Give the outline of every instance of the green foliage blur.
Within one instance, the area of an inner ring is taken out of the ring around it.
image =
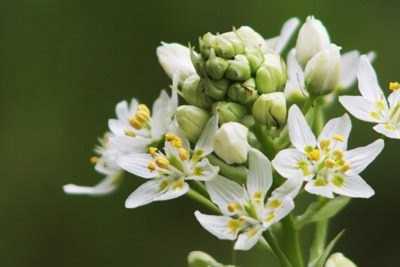
[[[63,194],[62,185],[69,183],[93,185],[101,179],[89,162],[97,137],[107,130],[107,120],[115,116],[114,107],[117,102],[134,97],[149,105],[170,82],[158,63],[155,50],[161,41],[197,44],[197,37],[205,33],[230,31],[233,26],[249,25],[266,38],[275,36],[279,33],[282,23],[291,17],[298,16],[304,22],[307,15],[313,14],[325,24],[333,42],[343,47],[342,53],[357,48],[363,53],[374,50],[379,54],[374,65],[385,93],[389,83],[400,79],[400,33],[399,1],[348,0],[276,1],[248,0],[160,1],[96,0],[0,0],[0,266],[185,266],[188,253],[193,250],[203,250],[225,264],[230,263],[232,242],[219,240],[204,230],[196,221],[193,215],[195,209],[205,210],[185,197],[166,202],[159,202],[133,210],[124,209],[124,200],[143,180],[128,174],[118,193],[104,197],[71,196]],[[384,151],[362,175],[377,193],[369,200],[355,200],[330,224],[330,239],[345,228],[345,234],[333,251],[341,251],[360,266],[398,266],[400,229],[398,225],[400,178],[398,171],[400,141],[388,140]],[[278,266],[270,254],[256,248],[248,252],[238,252],[238,262],[242,267]],[[353,129],[350,139],[350,148],[366,145],[380,136],[372,130],[372,124],[357,121],[352,117]],[[312,227],[307,227],[302,236],[306,246],[313,235]],[[328,114],[330,118],[344,113],[344,109],[337,104],[337,109]],[[358,94],[355,86],[350,93]]]

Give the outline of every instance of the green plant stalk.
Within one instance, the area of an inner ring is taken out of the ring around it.
[[[256,137],[260,142],[262,146],[262,150],[263,154],[267,156],[268,159],[272,160],[275,156],[277,152],[274,141],[271,137],[264,134],[263,129],[261,124],[255,124],[251,129]]]
[[[265,231],[263,235],[273,252],[279,260],[282,266],[287,267],[291,267],[293,266],[288,259],[280,247],[278,243],[272,234],[268,229],[267,231]]]
[[[220,173],[229,179],[230,179],[239,183],[240,184],[245,184],[247,179],[248,169],[243,166],[237,167],[231,166],[225,163],[213,155],[211,154],[207,156],[207,158],[210,162],[212,165],[220,167]]]
[[[208,199],[196,191],[191,188],[190,188],[186,194],[187,196],[201,204],[206,207],[215,214],[222,215],[222,214],[218,207],[215,205]]]
[[[295,225],[296,230],[301,230],[305,224],[314,214],[322,209],[330,200],[331,199],[320,197],[322,198],[318,198],[317,204],[314,207],[311,211],[311,212],[306,213],[304,217],[303,215],[300,219],[296,221],[294,227]]]
[[[204,184],[199,181],[195,180],[189,180],[188,182],[190,186],[190,188],[192,188],[200,194],[209,199],[209,195],[204,185]]]
[[[317,263],[323,253],[325,248],[327,235],[328,231],[328,225],[329,221],[327,219],[317,222],[316,224],[314,240],[311,248],[310,257],[308,265],[308,267],[314,267]]]
[[[281,230],[282,238],[282,247],[288,256],[291,263],[296,267],[303,267],[304,265],[300,246],[299,237],[299,230],[295,228],[294,219],[293,221],[293,216],[291,213],[281,221],[282,225],[282,232]]]
[[[314,101],[319,97],[317,96],[310,95],[307,99],[301,111],[302,111],[303,115],[306,115],[309,110],[313,105]]]

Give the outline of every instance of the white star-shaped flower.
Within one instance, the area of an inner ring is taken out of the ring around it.
[[[196,210],[195,215],[197,219],[203,227],[218,238],[226,240],[234,240],[237,238],[234,249],[241,250],[247,250],[253,247],[260,238],[262,238],[262,233],[266,230],[273,224],[279,221],[287,215],[294,207],[293,199],[297,194],[301,185],[301,179],[292,179],[287,181],[281,186],[275,189],[266,201],[266,196],[272,184],[273,179],[271,165],[269,161],[262,153],[255,149],[251,149],[249,153],[249,171],[247,179],[246,188],[226,178],[219,176],[215,179],[206,183],[206,187],[211,199],[219,208],[224,215],[205,215]]]
[[[333,193],[356,198],[370,198],[375,192],[359,175],[375,158],[381,151],[384,146],[383,140],[379,139],[367,146],[354,149],[347,151],[347,143],[349,134],[351,130],[351,122],[349,116],[346,114],[341,117],[330,120],[325,126],[317,140],[311,130],[305,118],[297,106],[293,105],[289,110],[288,125],[290,139],[292,144],[295,148],[284,149],[277,154],[272,163],[276,171],[284,177],[289,179],[296,176],[298,169],[302,170],[303,178],[307,183],[304,189],[310,193],[320,195],[329,198],[334,198]]]
[[[359,90],[362,96],[343,96],[339,97],[339,101],[347,110],[350,113],[358,119],[379,124],[372,128],[377,132],[382,134],[390,138],[400,139],[400,89],[399,91],[400,85],[397,83],[391,83],[390,87],[393,91],[389,96],[387,101],[380,87],[374,70],[364,54],[360,59],[358,66],[357,76],[359,81]]]

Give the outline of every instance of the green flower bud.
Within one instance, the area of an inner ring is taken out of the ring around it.
[[[208,32],[201,38],[199,38],[200,52],[202,56],[204,59],[208,59],[211,47],[214,47],[216,36]]]
[[[194,52],[194,48],[191,47],[190,50],[190,55],[191,61],[197,73],[200,77],[204,77],[205,75],[206,67],[206,63],[202,56]]]
[[[205,86],[204,79],[202,79],[196,74],[192,74],[194,75],[189,76],[184,82],[182,86],[182,92],[185,99],[189,104],[194,105],[201,108],[208,109],[212,106],[214,100],[205,94]]]
[[[233,58],[235,55],[235,49],[234,47],[229,40],[226,39],[222,36],[218,34],[217,33],[216,38],[214,44],[215,52],[217,56],[225,58]]]
[[[219,118],[219,123],[220,125],[224,123],[233,121],[240,122],[243,118],[247,111],[246,107],[243,106],[239,104],[232,102],[228,102],[220,101],[215,103],[214,104],[212,108],[212,109],[214,113],[218,114]]]
[[[347,258],[341,253],[333,253],[326,262],[325,267],[356,267],[356,266],[352,261]]]
[[[256,32],[251,28],[247,26],[241,26],[237,31],[238,36],[245,42],[246,46],[251,46],[255,48],[260,48],[263,53],[265,53],[268,51],[268,47],[267,47],[264,39],[261,35]]]
[[[188,267],[235,267],[232,265],[224,265],[220,263],[219,263],[213,258],[209,255],[203,252],[199,251],[194,251],[190,253],[188,257]]]
[[[229,87],[228,92],[228,97],[233,101],[240,103],[244,105],[249,104],[253,102],[257,99],[258,95],[257,91],[255,90],[255,86],[256,86],[254,78],[249,79],[243,83],[234,83]]]
[[[231,31],[232,32],[227,32],[222,34],[221,36],[223,37],[231,43],[235,50],[235,54],[244,54],[245,50],[245,45],[244,43],[239,37],[236,33]]]
[[[217,57],[213,48],[210,48],[210,54],[209,58],[206,62],[205,67],[208,75],[212,77],[214,79],[218,80],[223,78],[226,71],[229,65],[228,61],[226,59],[219,57]]]
[[[251,48],[246,50],[245,54],[249,62],[251,73],[253,75],[255,74],[257,70],[261,65],[264,61],[264,56],[260,49],[256,48]]]
[[[206,77],[207,78],[201,79],[205,81],[206,88],[205,86],[205,93],[209,96],[216,100],[224,100],[226,97],[227,91],[231,83],[230,81],[226,79],[214,80],[210,79]]]
[[[280,128],[285,123],[286,119],[286,100],[283,92],[276,92],[275,93],[265,94],[261,95],[255,102],[252,108],[252,113],[256,122],[265,125],[270,128],[273,127]]]
[[[218,129],[214,135],[213,140],[213,144],[214,152],[229,165],[234,163],[241,164],[245,162],[247,158],[249,147],[247,140],[248,128],[241,124],[236,122],[223,123],[220,129]]]
[[[331,44],[329,47],[317,53],[307,64],[305,70],[305,89],[311,94],[309,95],[318,96],[325,95],[331,93],[337,86],[339,82],[341,73],[341,66],[340,47],[336,46],[335,44]]]
[[[188,139],[193,143],[196,143],[204,129],[205,126],[211,116],[206,110],[199,108],[195,106],[187,105],[179,106],[175,116],[180,130],[184,136]]]
[[[249,62],[246,56],[244,55],[236,55],[234,59],[235,60],[229,60],[229,65],[226,71],[225,76],[227,78],[236,81],[244,81],[248,80],[251,76],[251,74]]]
[[[277,91],[281,91],[284,87],[286,83],[287,79],[287,75],[285,63],[279,55],[271,53],[264,55],[265,61],[257,71],[256,76],[256,84],[258,92],[263,93],[271,93]]]

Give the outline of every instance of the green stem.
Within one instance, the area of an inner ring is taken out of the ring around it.
[[[309,110],[312,106],[314,102],[317,97],[315,96],[310,95],[307,99],[303,107],[302,106],[302,111],[303,115],[306,115]]]
[[[275,156],[277,152],[274,141],[271,137],[266,135],[263,130],[263,125],[259,124],[255,124],[252,128],[252,130],[258,140],[262,145],[262,151],[268,158],[272,160]]]
[[[237,252],[232,246],[232,258],[231,262],[232,260],[232,265],[236,266],[237,264]],[[235,243],[236,242],[233,242],[233,247]]]
[[[310,258],[309,262],[308,267],[314,267],[320,258],[324,251],[326,243],[327,232],[328,226],[328,219],[317,222],[316,224],[314,241],[312,246],[311,249]]]
[[[292,267],[293,266],[290,262],[286,256],[283,252],[278,243],[272,234],[268,229],[267,232],[266,230],[263,234],[267,242],[272,250],[279,260],[282,266],[288,267]]]
[[[302,229],[304,225],[306,225],[314,215],[327,205],[330,200],[329,198],[321,197],[320,197],[313,207],[310,207],[302,216],[298,217],[298,220],[296,221],[295,228],[298,230]]]
[[[247,168],[243,166],[237,167],[231,166],[225,163],[213,155],[211,154],[207,156],[207,158],[213,166],[214,165],[220,167],[220,173],[228,178],[241,184],[244,184],[246,181],[248,172]]]
[[[299,267],[303,267],[304,265],[300,246],[299,237],[299,232],[295,227],[293,218],[292,214],[290,214],[284,218],[281,222],[282,222],[282,247],[289,257],[289,260],[292,262],[293,266]]]
[[[386,136],[382,134],[380,137],[380,140],[381,138],[384,142],[385,141],[387,140],[387,136]]]
[[[314,133],[318,136],[321,132],[324,126],[325,122],[325,115],[322,111],[322,107],[323,103],[322,102],[322,98],[320,98],[318,102],[317,100],[315,103],[313,113],[314,111],[314,126],[313,124]]]
[[[218,207],[215,205],[208,199],[199,193],[190,188],[188,192],[186,194],[187,196],[201,204],[206,207],[211,211],[216,214],[220,215],[222,214]]]
[[[190,180],[186,182],[188,182],[191,188],[192,188],[196,191],[202,195],[207,198],[209,198],[209,195],[204,185],[200,181],[194,180]]]

